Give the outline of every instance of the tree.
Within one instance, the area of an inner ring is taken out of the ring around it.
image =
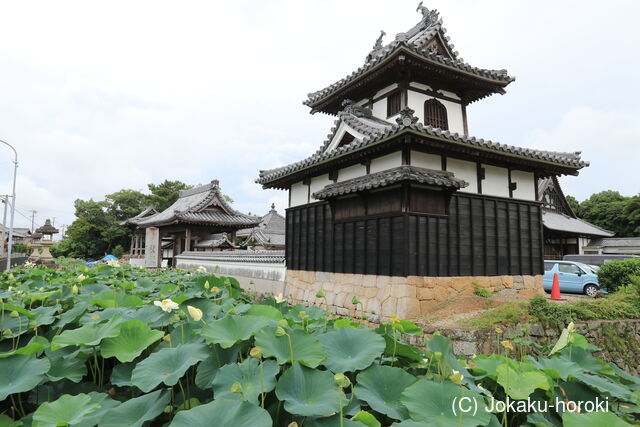
[[[154,204],[157,210],[163,210],[170,206],[178,197],[179,191],[191,187],[179,181],[165,181],[159,185],[149,184],[150,196],[136,190],[124,189],[105,196],[105,201],[83,200],[77,199],[74,204],[76,218],[67,230],[65,239],[54,245],[51,252],[55,256],[67,256],[79,258],[92,259],[100,258],[107,254],[120,256],[128,251],[132,231],[128,227],[120,226],[121,222],[138,214],[148,206]]]
[[[621,195],[618,191],[607,190],[592,195],[577,206],[572,205],[573,210],[579,217],[600,227],[611,231],[615,233],[616,237],[627,237],[640,236],[640,195],[632,197],[628,197]],[[567,199],[570,204],[577,202],[574,197],[568,196]]]
[[[573,211],[575,214],[579,216],[580,203],[575,197],[568,195],[567,194],[566,199],[570,207]]]
[[[179,191],[192,188],[192,187],[180,181],[172,181],[166,180],[159,185],[151,184],[147,184],[151,194],[149,197],[150,202],[158,211],[162,211],[169,207],[179,196]]]

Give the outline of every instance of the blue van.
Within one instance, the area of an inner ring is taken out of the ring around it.
[[[561,293],[582,293],[589,296],[594,296],[600,289],[597,274],[593,267],[583,263],[570,261],[566,261],[544,260],[544,291],[551,292],[555,272],[558,274],[560,289]]]

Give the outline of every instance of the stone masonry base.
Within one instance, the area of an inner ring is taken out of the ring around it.
[[[322,305],[324,309],[325,299],[316,297],[316,293],[321,289],[325,292],[326,304],[330,312],[340,315],[361,315],[363,311],[368,315],[383,319],[395,314],[401,318],[411,320],[426,316],[437,307],[449,299],[472,294],[475,287],[481,286],[493,294],[504,297],[527,298],[543,293],[543,276],[464,276],[460,277],[384,276],[288,270],[286,274],[285,287],[285,295],[290,302],[294,303]],[[355,295],[361,303],[353,306],[352,301]]]

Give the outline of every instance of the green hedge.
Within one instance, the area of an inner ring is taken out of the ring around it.
[[[640,258],[609,262],[603,265],[598,272],[598,277],[600,286],[614,292],[618,287],[631,283],[630,277],[631,275],[640,276]]]

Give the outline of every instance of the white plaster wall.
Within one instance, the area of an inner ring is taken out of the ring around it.
[[[485,170],[485,178],[482,182],[482,193],[489,195],[503,197],[509,197],[508,169],[489,165],[482,164],[482,166]]]
[[[513,198],[528,200],[535,200],[534,175],[532,172],[528,172],[515,170],[512,170],[511,175],[511,181],[517,183],[517,187],[513,194]]]
[[[289,207],[293,207],[301,205],[308,203],[308,186],[301,182],[297,182],[299,183],[292,184],[290,188],[290,202]]]
[[[343,122],[341,122],[333,138],[325,151],[328,152],[334,149],[339,143],[345,133],[349,133],[358,139],[361,139],[365,136],[353,129],[347,125]]]
[[[373,103],[372,112],[373,116],[374,116],[383,120],[386,120],[387,108],[387,98],[383,98],[383,99],[377,101]]]
[[[338,180],[339,182],[354,178],[361,176],[366,175],[366,166],[359,164],[344,168],[340,169],[338,175]]]
[[[325,174],[320,176],[312,178],[310,184],[311,202],[317,201],[317,200],[313,198],[313,193],[322,189],[327,185],[331,184],[332,182],[333,181],[329,180],[328,174]]]
[[[430,86],[417,82],[411,82],[410,81],[409,86],[417,87],[416,88],[424,90],[433,90]]]
[[[447,157],[447,171],[453,172],[455,176],[468,182],[469,186],[458,191],[472,193],[477,193],[477,168],[476,163]]]
[[[438,99],[445,107],[447,111],[447,115],[449,130],[451,133],[457,132],[464,135],[464,124],[462,111],[462,107],[460,104],[449,101]],[[419,121],[424,124],[424,102],[434,97],[408,89],[408,107],[415,111],[415,116],[418,117]]]
[[[375,158],[371,160],[370,169],[370,173],[380,172],[395,167],[402,165],[402,155],[401,150],[393,153],[383,156]]]
[[[411,165],[424,168],[436,170],[442,170],[442,163],[441,156],[433,154],[425,153],[417,151],[411,151]]]

